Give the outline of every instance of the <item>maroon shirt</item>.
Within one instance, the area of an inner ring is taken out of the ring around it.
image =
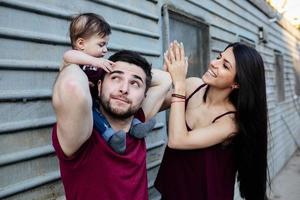
[[[166,147],[161,165],[155,182],[155,186],[161,194],[164,200],[233,200],[236,169],[232,144],[226,145],[218,144],[207,148],[191,150],[177,150]],[[187,104],[189,99],[205,85],[200,85],[190,96],[185,103]],[[215,118],[212,122],[213,123],[221,117],[234,112],[227,112]],[[191,130],[188,126],[187,130]]]
[[[58,141],[56,125],[54,125],[52,133],[52,140],[54,148],[59,159],[59,163],[62,181],[63,183],[67,200],[140,200],[148,200],[147,183],[146,156],[146,148],[144,139],[135,139],[127,133],[126,140],[126,150],[124,155],[120,155],[112,150],[96,130],[94,129],[90,137],[72,157],[68,157],[64,154]],[[139,120],[144,121],[145,119],[142,110],[139,111]]]

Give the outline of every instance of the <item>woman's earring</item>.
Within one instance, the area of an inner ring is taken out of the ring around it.
[[[235,84],[230,87],[233,89],[238,89],[239,87],[239,85]]]

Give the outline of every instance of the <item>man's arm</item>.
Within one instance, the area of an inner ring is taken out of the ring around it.
[[[54,109],[57,119],[57,134],[60,145],[64,153],[68,156],[70,156],[77,151],[84,142],[90,137],[92,130],[93,125],[92,116],[92,101],[89,89],[89,85],[88,80],[84,72],[80,69],[78,65],[70,65],[60,72],[56,82],[54,86],[53,93],[52,101]]]
[[[146,120],[147,120],[152,117],[158,112],[162,110],[162,106],[163,107],[167,108],[169,103],[169,96],[172,83],[172,81],[169,73],[168,72],[157,69],[152,69],[152,80],[151,85],[148,91],[147,90],[147,95],[143,102],[142,106],[143,112],[144,110]]]

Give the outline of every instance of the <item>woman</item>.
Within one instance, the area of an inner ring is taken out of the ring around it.
[[[163,159],[155,184],[156,188],[162,193],[162,199],[173,200],[232,200],[234,195],[234,187],[236,174],[241,196],[247,200],[261,200],[266,199],[267,165],[267,113],[264,66],[261,56],[255,49],[239,43],[230,44],[217,58],[211,62],[206,73],[201,78],[189,78],[185,80],[187,69],[187,64],[185,60],[183,45],[175,41],[170,47],[165,57],[165,66],[171,75],[174,86],[171,105],[168,131],[169,137],[168,146],[165,151]]]

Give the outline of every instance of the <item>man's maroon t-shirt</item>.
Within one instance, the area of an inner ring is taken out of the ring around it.
[[[97,131],[94,129],[90,137],[72,157],[67,157],[62,150],[57,137],[57,129],[55,124],[52,133],[52,142],[59,161],[61,176],[64,187],[67,200],[148,200],[147,183],[146,158],[146,148],[144,139],[137,139],[127,134],[126,139],[126,150],[124,155],[120,155],[112,150]],[[144,121],[144,116],[142,112],[138,118],[142,121]]]

